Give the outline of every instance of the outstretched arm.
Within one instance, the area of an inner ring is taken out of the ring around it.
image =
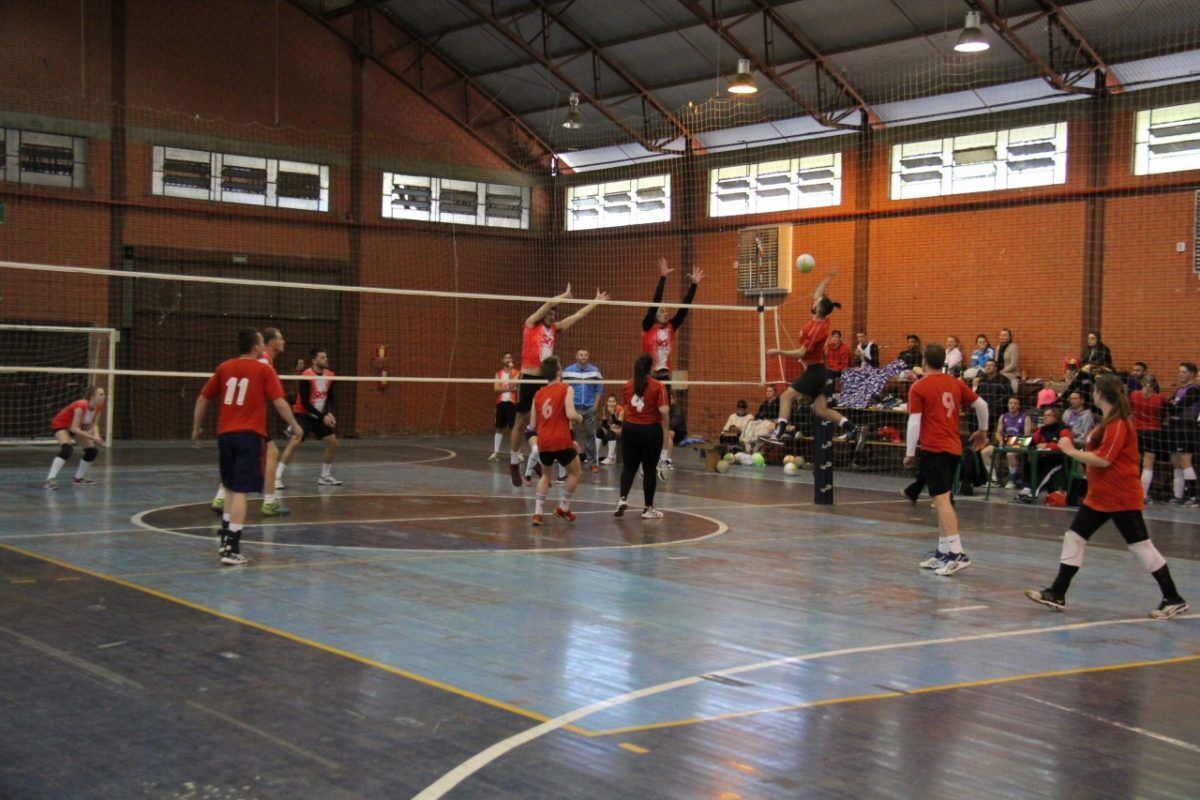
[[[560,300],[571,298],[571,291],[570,284],[568,284],[566,290],[555,298],[544,303],[530,316],[525,320],[525,326],[529,328],[535,327],[545,316],[551,309],[555,308]],[[559,328],[563,327],[560,323]]]
[[[792,350],[770,349],[766,351],[766,356],[780,356],[792,358],[802,358],[807,352],[807,348],[802,346]]]
[[[687,316],[689,310],[687,307],[693,300],[699,284],[704,275],[703,270],[695,269],[690,276],[690,283],[687,291],[682,301],[685,306],[678,309],[671,321],[672,326],[676,329],[682,326]]]
[[[813,293],[813,297],[814,301],[820,300],[825,294],[827,287],[837,273],[837,269],[835,265],[830,270],[828,274],[819,282]]]
[[[561,332],[571,327],[594,309],[598,305],[602,302],[607,301],[610,296],[606,293],[598,290],[594,300],[563,320],[556,325]]]
[[[648,331],[654,324],[658,309],[658,305],[662,300],[665,287],[666,276],[674,269],[669,267],[665,258],[658,259],[658,267],[660,274],[652,300],[652,304],[648,309],[642,321],[642,327],[643,331]]]

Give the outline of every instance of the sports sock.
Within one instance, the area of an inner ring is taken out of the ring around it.
[[[277,498],[273,492],[271,493],[264,493],[263,498],[264,505],[275,502]]]
[[[47,480],[53,480],[61,470],[66,463],[66,461],[60,457],[54,457],[50,471],[47,477]]]
[[[1173,469],[1173,494],[1175,498],[1182,499],[1184,495],[1184,490],[1185,482],[1183,469]]]
[[[277,464],[276,473],[276,480],[281,480],[284,474],[287,465],[281,462]]]
[[[501,447],[503,438],[503,434],[499,432],[495,432],[494,437],[493,452],[496,453],[500,452]]]
[[[1183,469],[1183,476],[1186,481],[1193,481],[1197,480],[1197,475],[1194,467],[1188,467]]]
[[[331,470],[332,464],[324,462],[322,464],[321,477],[329,477],[331,474]]]
[[[535,514],[540,515],[544,513],[544,505],[546,498],[546,493],[538,491],[535,496]]]
[[[844,417],[840,420],[839,426],[849,431],[854,430],[855,426],[848,418]]]
[[[559,506],[564,510],[569,510],[573,494],[569,493],[564,490]]]
[[[527,478],[531,476],[534,470],[534,466],[539,462],[539,452],[538,448],[535,444],[531,449],[530,455],[526,463],[525,476]]]
[[[660,451],[660,461],[669,461],[669,453],[665,448]]]
[[[222,515],[223,528],[229,528],[231,518],[229,513],[225,511]]]
[[[85,478],[90,469],[92,462],[81,460],[78,466],[74,477],[78,480]]]
[[[243,524],[239,523],[229,523],[227,527],[231,533],[236,534],[240,534],[243,529]]]
[[[226,490],[224,486],[220,485],[215,496],[214,500],[224,500],[226,497]]]
[[[938,542],[938,551],[943,553],[958,554],[963,552],[960,536],[956,534],[948,537],[939,537]]]
[[[616,448],[617,442],[615,440],[607,442],[607,456],[611,459],[615,459]]]
[[[1141,482],[1143,489],[1143,496],[1149,496],[1149,491],[1153,481],[1153,469],[1143,469],[1141,473]]]
[[[514,450],[510,452],[510,464],[514,465],[519,464],[519,452]]]
[[[1182,601],[1170,574],[1168,565],[1164,563],[1160,568],[1151,573],[1158,583],[1164,599],[1177,602]]]
[[[566,468],[559,464],[557,467],[556,475],[560,480],[565,479],[567,472]]]

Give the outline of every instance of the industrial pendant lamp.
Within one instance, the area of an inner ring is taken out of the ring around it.
[[[980,26],[981,20],[980,12],[976,10],[970,10],[966,15],[963,29],[954,48],[956,52],[971,53],[986,51],[990,46],[983,34]]]
[[[569,100],[570,107],[566,119],[561,126],[570,130],[577,130],[583,127],[583,121],[579,110],[580,96],[578,93],[571,93]]]
[[[728,93],[745,95],[757,93],[758,89],[751,74],[750,63],[749,59],[738,59],[737,73],[727,88]]]

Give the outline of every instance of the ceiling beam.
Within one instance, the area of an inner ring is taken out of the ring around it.
[[[1055,68],[1044,59],[1018,35],[986,0],[964,0],[969,9],[980,11],[987,22],[1010,47],[1036,68],[1050,85],[1062,92],[1077,94],[1095,94],[1103,92],[1103,88],[1086,87],[1065,79]]]
[[[595,94],[566,75],[555,65],[554,61],[529,44],[519,32],[515,31],[473,0],[456,0],[462,5],[488,24],[491,28],[518,47],[530,58],[539,64],[571,91],[577,93],[600,113],[644,148],[654,151],[679,153],[681,151],[667,150],[636,130],[610,108]]]
[[[1074,46],[1076,50],[1086,56],[1092,65],[1092,72],[1100,73],[1103,77],[1108,91],[1116,93],[1121,92],[1125,89],[1105,61],[1055,0],[1037,0],[1038,4],[1046,11],[1053,24],[1057,26],[1062,33]]]
[[[594,57],[603,63],[652,107],[675,129],[678,135],[690,141],[694,138],[689,129],[678,117],[620,65],[610,58],[590,40],[588,36],[558,14],[543,0],[536,0],[553,22],[585,46]]]
[[[349,2],[342,6],[330,10],[323,13],[322,17],[327,20],[333,20],[348,14],[363,10],[368,10],[389,0],[354,0],[353,2]]]
[[[749,60],[757,71],[766,77],[805,112],[826,127],[841,129],[858,130],[858,126],[848,125],[831,117],[813,105],[756,53],[733,34],[721,20],[708,12],[698,0],[678,0],[682,4],[725,41],[737,50],[741,57]]]

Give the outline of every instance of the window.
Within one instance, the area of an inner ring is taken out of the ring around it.
[[[567,194],[567,230],[571,231],[670,221],[670,175],[659,175],[635,179],[582,186],[569,187]]]
[[[329,167],[324,165],[161,146],[154,146],[152,190],[155,195],[315,211],[328,211]]]
[[[788,159],[715,169],[710,171],[710,192],[709,215],[713,217],[762,213],[841,205],[841,153],[823,155]]]
[[[1062,184],[1066,181],[1067,123],[1061,122],[919,142],[894,145],[892,149],[891,199],[906,199]]]
[[[13,129],[0,129],[0,155],[4,156],[0,164],[0,179],[20,184],[81,188],[85,185],[86,169],[86,138]]]
[[[1134,163],[1134,175],[1146,175],[1200,169],[1200,103],[1139,111],[1136,117]]]
[[[383,176],[381,213],[384,218],[414,220],[521,229],[529,229],[530,188],[522,187],[385,172]]]

